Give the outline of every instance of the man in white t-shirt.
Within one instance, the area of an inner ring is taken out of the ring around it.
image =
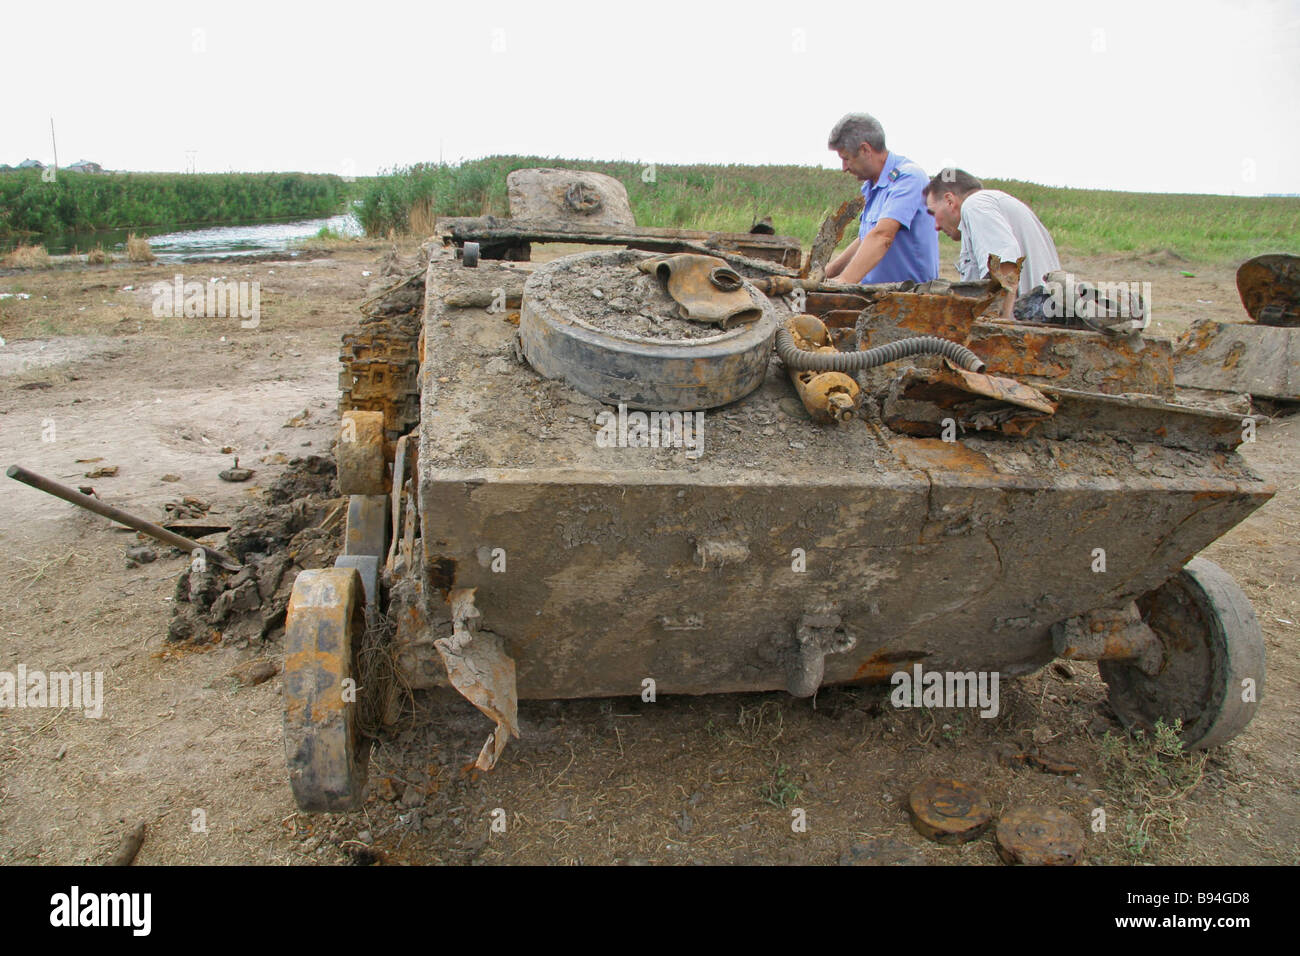
[[[964,281],[977,281],[989,275],[989,257],[996,254],[1003,262],[1024,258],[1018,288],[1018,295],[1024,295],[1043,282],[1045,273],[1060,269],[1060,261],[1052,238],[1041,222],[1023,202],[1001,191],[985,189],[980,181],[963,170],[950,168],[942,171],[931,179],[924,193],[927,208],[934,220],[935,228],[962,244],[955,266]],[[1005,313],[1009,316],[1013,300],[1009,296]]]

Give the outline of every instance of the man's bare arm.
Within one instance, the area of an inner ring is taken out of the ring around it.
[[[837,277],[839,273],[850,261],[861,243],[861,239],[855,239],[843,252],[833,258],[826,268],[826,278],[831,279]]]
[[[884,217],[863,237],[848,263],[836,277],[837,281],[853,284],[857,283],[880,263],[891,246],[901,224],[896,220]]]

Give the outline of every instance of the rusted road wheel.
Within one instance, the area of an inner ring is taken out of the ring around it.
[[[303,570],[295,581],[286,615],[284,686],[284,734],[290,782],[298,807],[308,812],[340,812],[359,808],[364,793],[370,742],[358,734],[358,669],[356,655],[365,627],[362,581],[354,568]]]
[[[1164,662],[1156,676],[1149,676],[1132,664],[1100,660],[1098,669],[1109,688],[1109,702],[1125,726],[1150,730],[1161,717],[1168,725],[1181,718],[1183,745],[1203,750],[1224,743],[1243,730],[1253,717],[1262,694],[1265,674],[1265,653],[1262,632],[1249,599],[1231,577],[1213,562],[1196,557],[1175,577],[1137,602],[1145,623],[1156,633],[1163,647]]]

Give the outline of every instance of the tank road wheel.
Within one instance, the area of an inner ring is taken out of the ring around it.
[[[350,410],[341,415],[339,440],[337,446],[337,469],[339,489],[342,494],[372,496],[388,493],[384,433],[384,415],[382,411]]]
[[[340,812],[360,808],[364,792],[370,743],[359,735],[357,727],[358,698],[356,653],[365,628],[362,581],[354,568],[303,570],[296,579],[288,606],[285,630],[284,709],[284,734],[290,782],[298,807],[307,812]]]
[[[1265,672],[1265,652],[1262,633],[1251,603],[1230,575],[1205,558],[1195,558],[1175,577],[1137,602],[1145,623],[1155,632],[1163,647],[1164,661],[1157,675],[1149,676],[1132,663],[1099,660],[1099,672],[1108,685],[1110,704],[1125,726],[1151,729],[1161,717],[1168,724],[1181,717],[1183,743],[1188,748],[1206,749],[1224,743],[1243,730],[1253,717],[1262,694]]]
[[[468,241],[464,243],[462,250],[462,263],[464,267],[471,268],[477,268],[480,256],[480,245],[478,242]]]

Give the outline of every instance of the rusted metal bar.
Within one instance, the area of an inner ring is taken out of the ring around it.
[[[808,277],[816,273],[819,277],[824,276],[826,266],[833,254],[847,225],[860,214],[864,203],[863,197],[859,196],[844,202],[835,212],[828,215],[821,224],[811,247],[808,258],[800,272],[801,277]]]
[[[709,246],[741,252],[749,256],[795,267],[801,263],[801,248],[798,240],[792,237],[747,233],[674,229],[654,227],[605,227],[554,220],[535,220],[519,221],[489,217],[440,217],[435,227],[435,234],[448,243],[475,241],[484,243],[525,242],[565,242],[587,244],[612,244],[659,252],[688,251],[690,243],[702,243]]]
[[[44,477],[18,465],[12,465],[6,471],[6,476],[126,526],[186,552],[193,553],[195,549],[201,549],[210,560],[227,570],[238,571],[244,566],[234,557],[130,514],[123,510],[81,493],[70,487]]]

